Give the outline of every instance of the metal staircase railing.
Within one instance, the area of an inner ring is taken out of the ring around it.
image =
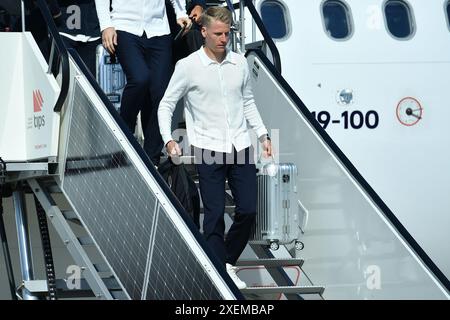
[[[64,103],[66,100],[69,89],[69,80],[70,72],[69,67],[68,52],[60,36],[47,5],[44,0],[37,0],[37,4],[45,21],[52,40],[51,43],[51,49],[49,61],[48,63],[49,67],[48,73],[52,73],[56,77],[61,71],[61,90],[57,101],[54,107],[54,112],[60,112]]]
[[[86,253],[85,246],[93,245],[91,241],[82,240],[73,230],[70,226],[69,221],[73,221],[80,224],[76,217],[68,212],[62,212],[59,208],[44,184],[35,179],[29,179],[28,183],[45,212],[49,221],[50,221],[71,255],[80,269],[80,279],[76,279],[80,285],[73,287],[67,286],[67,281],[56,280],[56,286],[58,289],[58,296],[61,292],[64,297],[76,298],[77,297],[94,296],[100,299],[114,299],[118,297],[126,298],[117,282],[113,276],[102,278],[99,273],[111,271],[104,267],[104,261],[100,267],[92,262],[90,256]]]

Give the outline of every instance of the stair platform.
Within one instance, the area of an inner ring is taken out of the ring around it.
[[[324,291],[324,287],[316,286],[282,286],[278,287],[248,287],[244,289],[240,289],[243,294],[254,294],[258,295],[271,294],[276,294],[280,293],[285,294],[317,294],[321,295]]]
[[[288,266],[296,266],[300,267],[303,265],[304,261],[303,259],[293,258],[288,258],[284,259],[246,259],[238,260],[235,266],[239,267],[250,266],[263,266],[267,268],[283,267]]]

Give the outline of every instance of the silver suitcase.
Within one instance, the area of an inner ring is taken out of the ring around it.
[[[118,111],[121,103],[122,94],[126,84],[126,79],[124,73],[120,64],[116,57],[111,57],[101,44],[98,45],[96,50],[97,64],[97,76],[96,74],[97,81],[111,102]]]
[[[306,212],[298,199],[296,182],[298,174],[297,165],[290,163],[281,163],[279,164],[269,163],[260,166],[257,175],[257,188],[258,192],[257,211],[256,221],[250,237],[249,243],[265,245],[269,245],[272,250],[277,250],[280,245],[295,243],[295,247],[299,250],[303,249],[303,244],[300,240],[303,232],[302,228],[305,222],[305,218]]]

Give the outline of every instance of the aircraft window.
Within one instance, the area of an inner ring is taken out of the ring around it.
[[[341,40],[347,38],[351,35],[352,27],[350,11],[346,5],[342,1],[332,0],[328,0],[323,3],[322,8],[323,20],[325,29],[328,35],[332,38]]]
[[[289,28],[287,11],[285,6],[279,1],[272,0],[268,0],[261,3],[260,8],[261,15],[263,22],[267,29],[270,35],[274,39],[282,39],[286,37],[289,33]]]
[[[385,7],[385,14],[387,25],[389,31],[394,37],[403,39],[411,36],[414,31],[414,27],[412,19],[412,15],[410,7],[403,1],[397,0],[391,0],[386,2]]]

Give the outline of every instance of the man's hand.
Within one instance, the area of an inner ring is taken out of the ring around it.
[[[177,19],[177,24],[181,26],[181,28],[185,28],[184,31],[183,35],[184,35],[189,31],[192,26],[192,22],[188,17],[185,17]]]
[[[166,144],[166,148],[169,156],[171,157],[175,157],[180,156],[182,155],[181,150],[178,144],[178,143],[173,140],[171,140]]]
[[[199,5],[196,5],[191,11],[189,18],[193,20],[193,21],[199,25],[201,24],[201,16],[203,12],[203,7]]]
[[[273,156],[271,140],[266,138],[262,143],[263,151],[263,156],[264,158],[268,158]]]
[[[117,34],[114,27],[109,27],[105,29],[104,29],[102,33],[102,43],[104,47],[110,54],[114,54],[115,52],[115,46],[117,46]]]

